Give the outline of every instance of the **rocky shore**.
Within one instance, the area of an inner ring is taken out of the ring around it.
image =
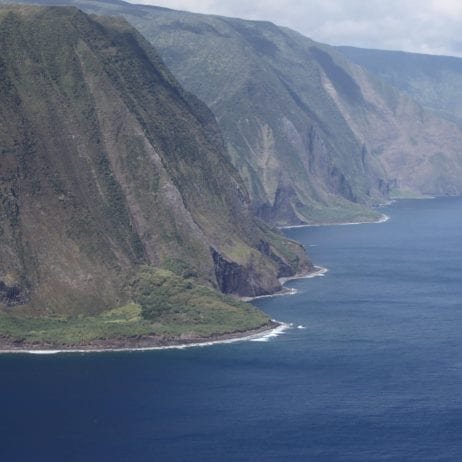
[[[161,349],[179,349],[197,346],[205,346],[222,343],[229,343],[257,338],[263,336],[269,335],[274,332],[282,332],[288,328],[287,324],[271,320],[260,328],[244,331],[236,331],[223,334],[215,334],[208,336],[183,335],[179,337],[172,337],[156,335],[150,335],[135,337],[104,339],[100,339],[86,343],[71,345],[59,345],[48,343],[32,343],[8,340],[8,338],[0,338],[0,354],[19,353],[51,354],[58,353],[78,353],[136,351],[145,351]]]

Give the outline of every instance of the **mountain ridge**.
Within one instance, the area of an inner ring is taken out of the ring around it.
[[[379,217],[370,207],[387,201],[390,196],[454,195],[462,193],[460,149],[462,134],[458,124],[423,108],[408,95],[389,85],[356,64],[332,47],[318,43],[298,33],[271,23],[191,13],[149,6],[82,0],[74,3],[89,11],[123,15],[154,45],[182,85],[207,103],[215,115],[223,133],[229,156],[242,177],[249,191],[255,213],[264,220],[279,226],[309,223],[374,220]]]
[[[0,306],[6,313],[30,316],[95,315],[128,303],[135,297],[137,284],[151,284],[153,306],[171,298],[177,301],[162,315],[174,325],[196,316],[190,327],[213,319],[213,304],[231,319],[248,316],[250,327],[269,322],[266,316],[251,314],[252,308],[212,292],[214,288],[233,295],[248,296],[267,294],[282,289],[277,278],[312,268],[300,245],[284,238],[253,217],[246,188],[225,154],[222,139],[213,115],[204,104],[181,88],[149,43],[123,19],[91,17],[73,7],[0,6],[0,32],[2,81],[0,88],[1,111],[0,202]],[[174,287],[167,286],[163,271],[170,271]]]

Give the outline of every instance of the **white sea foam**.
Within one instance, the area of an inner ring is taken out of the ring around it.
[[[255,342],[267,342],[272,339],[277,337],[285,333],[291,326],[287,324],[281,324],[283,325],[279,326],[271,331],[266,333],[263,335],[250,339],[250,341]]]
[[[255,300],[260,299],[277,297],[281,296],[294,295],[299,292],[294,288],[285,288],[279,292],[272,294],[263,295],[252,297],[242,297],[240,298],[241,300],[246,302]]]
[[[286,284],[288,281],[300,279],[308,279],[318,277],[323,277],[328,271],[328,269],[323,267],[317,266],[315,266],[315,271],[312,272],[307,274],[301,275],[296,275],[291,277],[281,278],[279,280],[282,285]]]
[[[365,224],[378,224],[387,222],[391,218],[385,214],[381,214],[381,216],[378,220],[374,221],[366,221],[338,223],[330,223],[308,224],[296,225],[284,226],[278,228],[280,229],[289,229],[304,228],[311,227],[334,226],[345,226]]]
[[[137,352],[163,350],[180,350],[190,348],[204,347],[222,344],[228,344],[246,341],[260,341],[265,342],[280,335],[290,328],[288,324],[279,322],[277,327],[263,331],[259,333],[244,335],[241,337],[212,341],[184,344],[135,348],[87,349],[40,350],[0,350],[0,354],[8,354],[12,353],[19,354],[50,355],[74,353],[103,353],[126,352]]]
[[[40,355],[52,355],[57,354],[61,352],[60,350],[31,350],[29,351],[17,351],[19,352],[31,354]]]

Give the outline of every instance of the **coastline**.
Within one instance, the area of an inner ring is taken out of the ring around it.
[[[311,227],[334,226],[347,226],[365,224],[379,224],[384,223],[390,220],[390,216],[385,214],[381,214],[381,216],[378,220],[372,221],[349,222],[327,223],[307,224],[282,226],[277,229],[293,229]]]
[[[139,352],[180,349],[209,346],[247,341],[266,341],[270,338],[278,336],[294,326],[272,319],[265,325],[258,328],[246,331],[237,331],[224,334],[211,335],[210,337],[170,338],[148,336],[135,339],[125,338],[96,341],[86,345],[68,347],[48,345],[20,345],[13,343],[5,345],[0,338],[0,355],[7,354],[21,354],[50,355],[74,353],[82,354],[87,353],[104,353]],[[307,279],[324,276],[329,269],[314,265],[314,271],[300,273],[290,277],[278,278],[282,285],[292,280]],[[249,301],[262,298],[296,294],[296,289],[283,289],[277,293],[253,297],[242,297],[241,301]]]
[[[293,326],[273,319],[266,324],[258,328],[246,331],[237,331],[224,334],[212,335],[208,337],[170,338],[155,335],[136,338],[124,338],[94,341],[89,344],[69,347],[57,347],[53,345],[21,345],[14,342],[5,343],[5,339],[0,339],[0,355],[7,354],[24,354],[47,355],[74,353],[104,353],[137,352],[202,347],[246,341],[265,341],[269,338],[278,336]],[[284,286],[289,281],[300,279],[307,279],[324,276],[329,269],[315,265],[312,271],[300,273],[290,277],[279,278],[280,284]],[[391,218],[383,213],[380,218],[373,222],[335,223],[297,225],[281,227],[280,229],[327,226],[339,226],[363,224],[372,224],[385,223]],[[288,289],[283,287],[282,290],[273,294],[264,295],[253,297],[242,297],[241,300],[246,302],[258,299],[279,296],[292,295],[296,293],[296,289]]]
[[[294,280],[303,279],[307,279],[324,276],[328,271],[328,269],[320,266],[314,266],[314,270],[312,271],[295,274],[294,276],[280,278],[278,279],[281,285],[283,286],[288,282]],[[280,296],[293,295],[297,292],[296,289],[289,289],[284,287],[279,291],[272,294],[268,294],[252,297],[240,297],[240,301],[248,302],[259,299],[266,298],[275,297]]]
[[[138,352],[179,349],[210,346],[214,345],[235,343],[245,341],[265,341],[264,339],[275,337],[281,334],[292,327],[290,325],[276,320],[271,320],[265,325],[259,328],[247,331],[238,331],[220,335],[213,335],[209,337],[192,337],[189,339],[181,339],[181,343],[176,339],[172,338],[168,339],[156,337],[146,337],[138,339],[111,339],[111,346],[103,346],[108,340],[102,340],[91,344],[73,347],[53,347],[47,348],[42,345],[30,345],[18,347],[10,346],[8,347],[0,346],[0,355],[7,354],[23,354],[50,355],[76,353],[105,353]]]
[[[329,270],[327,268],[315,265],[314,267],[314,271],[313,271],[306,273],[297,274],[293,276],[289,277],[279,278],[281,285],[283,285],[290,281],[294,280],[303,279],[309,279],[317,277],[321,277],[325,275]]]
[[[154,335],[137,338],[102,339],[83,345],[66,347],[62,346],[30,344],[18,344],[13,341],[5,343],[5,339],[0,339],[0,355],[9,354],[22,354],[51,355],[73,353],[104,353],[135,352],[193,348],[247,341],[266,341],[270,338],[280,335],[293,326],[273,319],[266,324],[258,328],[245,331],[238,331],[222,334],[212,335],[208,337],[168,338]],[[315,265],[312,271],[300,273],[290,277],[278,278],[282,286],[292,280],[307,279],[324,276],[329,269]],[[296,289],[283,289],[277,293],[253,297],[241,297],[241,301],[251,301],[256,299],[279,296],[292,295],[296,293]]]

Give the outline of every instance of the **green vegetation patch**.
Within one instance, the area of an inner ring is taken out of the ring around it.
[[[107,341],[109,347],[112,340],[134,339],[146,336],[155,336],[159,338],[180,341],[244,331],[259,328],[269,322],[269,318],[252,306],[221,294],[209,288],[199,285],[195,280],[183,278],[170,271],[143,266],[132,284],[134,300],[138,303],[131,303],[125,306],[106,311],[96,316],[58,317],[32,317],[10,311],[0,313],[0,346],[2,337],[8,345],[12,342],[27,345],[41,345],[45,347],[73,347],[84,346],[96,341]]]
[[[309,224],[327,224],[348,223],[371,222],[377,221],[381,218],[382,214],[376,211],[357,204],[349,203],[345,201],[338,201],[338,203],[329,207],[301,207],[300,210],[305,217],[310,217]]]
[[[183,331],[189,331],[205,335],[209,332],[228,332],[246,330],[261,326],[268,322],[269,318],[254,307],[199,284],[194,279],[182,277],[168,270],[143,266],[139,272],[133,284],[133,299],[140,305],[143,318],[158,323],[159,332],[179,334]]]
[[[153,326],[142,318],[140,306],[134,304],[130,304],[121,308],[111,310],[97,316],[61,317],[34,317],[17,315],[13,312],[5,313],[0,313],[0,336],[19,343],[23,342],[29,344],[50,344],[58,346],[77,346],[97,340],[153,334]]]
[[[426,199],[431,198],[431,196],[425,195],[411,190],[407,190],[405,189],[401,190],[395,189],[390,192],[390,198],[395,200],[402,199]]]

